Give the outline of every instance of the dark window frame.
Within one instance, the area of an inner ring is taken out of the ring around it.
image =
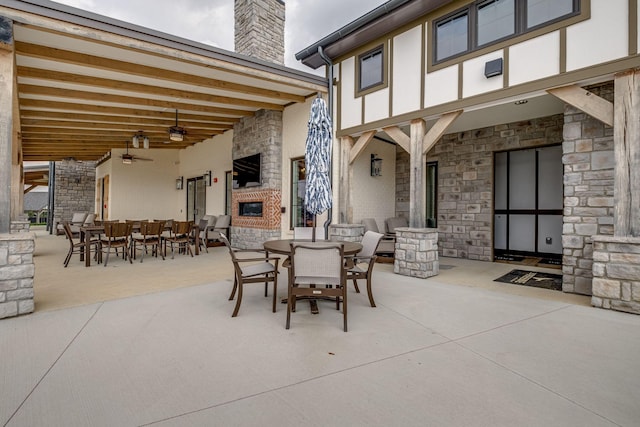
[[[387,86],[387,59],[386,44],[384,43],[376,46],[356,56],[356,76],[357,82],[355,90],[356,90],[356,96],[362,96]],[[378,53],[382,55],[381,62],[381,73],[380,80],[363,87],[361,85],[362,81],[363,61],[373,56]]]
[[[478,44],[478,10],[480,6],[495,0],[477,0],[464,7],[447,14],[433,21],[431,34],[432,38],[431,46],[432,52],[432,65],[438,65],[444,63],[453,59],[458,58],[487,47],[520,36],[574,17],[580,15],[582,10],[582,0],[572,0],[572,12],[544,22],[532,27],[526,28],[527,16],[528,0],[514,0],[514,23],[515,29],[514,33],[501,38],[490,41],[481,45]],[[438,25],[453,18],[465,14],[467,15],[467,50],[442,58],[438,58]]]

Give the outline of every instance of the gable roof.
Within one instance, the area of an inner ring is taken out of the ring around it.
[[[13,47],[15,51],[21,135],[24,161],[60,160],[71,157],[80,160],[97,160],[115,147],[122,148],[139,130],[149,137],[151,148],[180,149],[194,144],[233,128],[234,123],[262,109],[283,110],[287,105],[302,102],[308,97],[327,90],[327,82],[325,78],[235,53],[46,0],[0,0],[0,24],[13,28]],[[168,129],[177,123],[188,131],[183,142],[169,142]]]
[[[442,6],[452,2],[452,0],[390,0],[357,19],[325,37],[319,41],[295,54],[296,59],[308,66],[315,69],[325,64],[319,52],[319,47],[331,59],[337,58],[394,30],[425,15]]]
[[[24,195],[24,211],[40,211],[48,206],[49,196],[48,192],[29,192]]]

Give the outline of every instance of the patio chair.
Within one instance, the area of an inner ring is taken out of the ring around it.
[[[199,221],[198,227],[199,229],[199,243],[201,247],[204,246],[206,252],[208,253],[208,247],[207,234],[210,227],[214,229],[217,218],[217,216],[213,215],[204,215]]]
[[[362,240],[362,250],[352,258],[352,266],[348,267],[346,280],[352,280],[357,293],[360,292],[357,282],[358,279],[366,279],[367,290],[369,301],[372,307],[376,307],[372,293],[372,274],[374,265],[377,257],[376,252],[383,235],[372,231],[366,231]]]
[[[83,225],[88,215],[88,212],[75,212],[72,216],[71,220],[67,221],[71,228],[72,233],[76,236],[79,232],[79,227]],[[65,234],[64,228],[63,224],[64,222],[57,224],[56,231],[57,235]]]
[[[80,254],[84,252],[85,248],[86,242],[74,241],[74,239],[69,222],[65,221],[62,224],[64,233],[69,241],[70,246],[69,251],[66,256],[64,262],[64,267],[66,268],[71,258],[74,253]],[[100,260],[99,254],[100,248],[100,240],[96,238],[95,240],[90,240],[89,244],[94,247],[94,255],[99,262]],[[88,235],[87,238],[91,238]]]
[[[220,233],[220,239],[228,249],[234,266],[234,283],[229,300],[233,300],[236,292],[238,292],[236,304],[233,312],[232,317],[236,317],[239,311],[242,300],[244,284],[253,283],[265,283],[265,297],[267,297],[267,288],[269,282],[273,282],[272,312],[276,312],[277,287],[278,265],[280,258],[267,256],[250,258],[239,258],[235,255],[240,252],[256,252],[256,250],[242,250],[232,248],[224,233]],[[244,263],[251,263],[247,265]]]
[[[174,244],[178,245],[178,251],[184,251],[185,255],[188,252],[193,258],[193,253],[191,249],[190,238],[193,227],[193,221],[174,221],[172,227],[169,237],[164,238],[165,246],[165,256],[166,254],[166,244],[169,243],[171,247],[172,259],[174,259]]]
[[[136,258],[136,254],[137,246],[140,245],[141,254],[141,258],[140,262],[142,263],[148,247],[151,247],[152,255],[157,256],[159,252],[163,260],[165,259],[163,251],[161,249],[162,238],[161,237],[164,226],[164,221],[157,221],[153,222],[145,221],[141,221],[140,226],[140,232],[136,234],[132,235],[132,242],[131,252],[134,259]]]
[[[229,235],[229,231],[231,219],[231,215],[219,215],[215,221],[215,225],[207,227],[204,240],[205,247],[209,246],[209,242],[214,242],[221,241],[220,234]]]
[[[395,234],[383,234],[381,239],[376,250],[376,254],[387,257],[393,257],[395,253]],[[365,235],[367,231],[371,231],[376,233],[380,233],[377,224],[376,220],[373,218],[366,218],[361,221],[365,228]]]
[[[301,243],[291,242],[291,277],[288,286],[286,329],[290,329],[290,322],[291,312],[296,310],[296,297],[334,297],[336,302],[336,308],[338,311],[342,300],[343,322],[343,330],[347,333],[347,307],[346,274],[344,266],[344,245],[336,242],[325,242]]]
[[[101,238],[101,243],[102,253],[106,252],[106,256],[104,264],[105,268],[107,266],[110,254],[112,249],[117,254],[118,247],[123,249],[123,257],[125,261],[128,257],[130,263],[133,263],[129,251],[129,247],[132,230],[132,223],[112,222],[104,222],[104,234]]]
[[[396,228],[407,227],[409,226],[407,218],[403,217],[394,217],[385,219],[386,231],[387,234],[395,236],[396,232]]]

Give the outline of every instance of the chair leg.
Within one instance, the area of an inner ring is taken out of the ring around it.
[[[109,244],[107,248],[106,259],[105,257],[104,267],[106,267],[108,263],[111,247],[109,242]]]
[[[372,307],[376,307],[373,297],[372,292],[372,284],[371,277],[367,277],[367,291],[369,300]]]
[[[292,289],[290,284],[288,288],[287,308],[286,325],[286,329],[290,329],[290,320],[292,308],[292,305],[295,300],[292,294]]]
[[[347,287],[343,287],[343,318],[344,328],[344,332],[347,332],[347,296],[345,291]]]
[[[243,286],[242,281],[239,281],[238,286],[238,295],[235,307],[233,312],[232,317],[236,317],[239,311],[239,310],[241,303],[243,292]]]
[[[356,293],[360,293],[360,291],[357,283],[357,279],[355,278],[353,278],[353,282]]]
[[[64,261],[64,267],[66,268],[68,265],[70,259],[72,255],[73,251],[74,250],[70,249]]]
[[[231,294],[228,300],[233,300],[235,295],[236,290],[238,285],[237,278],[234,272],[234,282]]]
[[[277,272],[275,272],[274,275],[273,288],[274,286],[273,293],[272,312],[275,313],[276,311],[277,301],[276,303],[277,297]]]

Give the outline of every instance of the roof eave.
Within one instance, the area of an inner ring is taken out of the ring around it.
[[[310,46],[297,53],[295,57],[304,64],[315,69],[325,64],[317,51],[321,47],[329,58],[333,59],[339,56],[380,37],[401,26],[429,13],[434,10],[452,2],[452,0],[390,0],[380,6],[332,33]]]

